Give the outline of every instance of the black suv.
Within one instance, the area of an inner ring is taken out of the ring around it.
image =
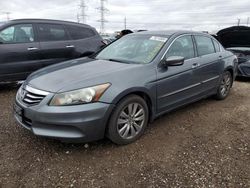
[[[33,19],[22,19],[20,20],[14,20],[0,24],[0,82],[4,82],[24,80],[31,73],[36,70],[46,66],[67,60],[86,56],[99,50],[104,44],[101,37],[93,27],[83,24],[71,22],[51,20]]]

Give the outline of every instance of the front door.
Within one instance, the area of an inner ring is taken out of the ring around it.
[[[26,78],[30,73],[40,68],[39,59],[40,59],[39,50],[40,47],[38,42],[36,40],[34,34],[34,30],[32,24],[19,24],[10,26],[0,31],[0,81],[11,81],[22,80]]]
[[[196,89],[200,84],[200,82],[196,82],[193,78],[193,69],[197,62],[197,58],[195,57],[195,53],[193,41],[191,35],[185,35],[178,38],[173,42],[168,51],[165,58],[173,56],[180,56],[185,58],[184,64],[180,66],[170,66],[166,67],[160,66],[157,71],[157,109],[158,113],[164,112],[170,110],[179,106],[191,100],[195,97],[196,93]]]

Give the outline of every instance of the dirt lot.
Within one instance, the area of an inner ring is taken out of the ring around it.
[[[36,137],[22,128],[17,126],[12,115],[12,106],[17,88],[2,87],[0,91],[0,187],[250,187],[250,81],[241,81],[236,83],[229,98],[224,101],[216,101],[212,99],[207,99],[161,117],[150,126],[143,137],[137,142],[128,146],[119,147],[106,140],[104,140],[86,145],[82,144],[74,145]]]

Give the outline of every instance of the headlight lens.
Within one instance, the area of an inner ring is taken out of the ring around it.
[[[107,84],[104,84],[87,88],[77,90],[63,93],[56,94],[53,98],[50,103],[50,106],[59,106],[76,105],[83,104],[87,103],[94,102],[98,101],[105,91],[109,88],[111,84],[109,83],[105,83]]]

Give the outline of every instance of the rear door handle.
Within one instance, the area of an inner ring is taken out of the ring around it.
[[[39,50],[37,49],[39,48],[34,47],[30,47],[26,49],[29,51]]]
[[[72,45],[67,45],[66,48],[74,48],[76,46]]]
[[[192,65],[192,69],[194,69],[200,66],[200,64],[199,63],[195,63]]]

